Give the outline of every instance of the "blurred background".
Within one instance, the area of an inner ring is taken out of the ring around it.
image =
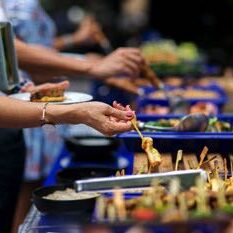
[[[58,5],[56,0],[41,0],[42,4],[50,15],[56,22],[58,30],[57,34],[62,34],[74,31],[86,13],[93,14],[102,26],[104,31],[111,41],[114,47],[127,45],[136,46],[143,41],[161,38],[171,39],[178,43],[185,41],[193,42],[208,55],[208,60],[213,64],[220,64],[224,67],[233,65],[233,22],[232,18],[233,8],[233,0],[212,1],[208,0],[203,1],[199,0],[191,1],[171,1],[165,0],[161,1],[143,0],[83,0],[60,0]],[[85,48],[75,48],[71,52],[87,52]],[[98,51],[99,48],[91,48],[92,52],[94,50]]]

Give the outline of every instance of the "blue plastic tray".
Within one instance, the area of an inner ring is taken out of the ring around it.
[[[189,151],[201,151],[204,146],[208,146],[211,151],[218,151],[222,153],[232,153],[233,137],[233,132],[214,133],[210,132],[143,132],[143,135],[153,138],[156,146],[161,152],[170,152],[174,151],[177,152],[177,150],[182,149]],[[138,135],[135,131],[130,131],[132,132],[128,132],[117,135],[125,143],[127,150],[132,151],[141,151],[141,140]],[[145,122],[162,119],[178,118],[183,116],[179,115],[153,116],[143,115],[138,115],[137,119]],[[219,120],[227,121],[233,124],[233,115],[217,115]]]
[[[219,96],[219,98],[211,99],[206,99],[202,98],[198,99],[197,98],[187,99],[187,101],[190,105],[194,105],[198,102],[209,102],[215,104],[218,108],[219,113],[220,113],[224,105],[227,103],[228,99],[226,94],[224,90],[220,86],[213,84],[212,85],[206,86],[193,86],[194,89],[203,90],[213,91],[217,93]],[[156,90],[155,88],[151,87],[142,87],[142,89],[145,95],[138,98],[137,101],[137,111],[140,112],[142,108],[146,107],[145,106],[150,104],[153,105],[168,106],[168,100],[166,99],[157,99],[149,97],[148,95]],[[169,90],[180,89],[180,87],[176,87],[166,86],[166,89]]]

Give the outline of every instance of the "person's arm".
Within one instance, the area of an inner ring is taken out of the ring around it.
[[[117,50],[103,59],[96,61],[91,60],[87,59],[84,60],[65,57],[61,55],[55,51],[41,47],[26,44],[15,38],[16,49],[19,62],[19,65],[21,68],[33,73],[56,75],[76,75],[80,74],[98,78],[105,78],[111,76],[118,75],[122,75],[137,76],[144,61],[138,49],[130,48],[122,48]]]
[[[131,111],[122,111],[114,108],[106,104],[98,102],[87,102],[89,103],[84,103],[69,105],[53,105],[51,104],[47,105],[45,117],[46,121],[55,124],[78,124],[80,123],[88,125],[94,128],[102,133],[106,135],[113,135],[117,133],[127,131],[131,129],[131,125],[130,121],[133,117],[134,113]],[[36,127],[41,125],[41,122],[44,104],[42,103],[35,103],[20,101],[7,97],[2,96],[0,99],[0,128],[23,128]]]
[[[98,44],[109,43],[108,39],[107,38],[104,34],[102,30],[100,25],[98,23],[94,18],[90,16],[86,16],[81,23],[80,26],[74,33],[60,36],[55,38],[54,41],[53,47],[56,49],[61,51],[61,50],[75,46],[89,45]]]

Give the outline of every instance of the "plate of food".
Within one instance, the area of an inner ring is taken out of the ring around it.
[[[54,90],[42,90],[30,93],[30,92],[21,93],[13,94],[8,97],[11,97],[20,100],[31,102],[49,102],[52,104],[71,104],[90,101],[94,98],[90,95],[85,93],[75,92],[66,91],[57,89],[52,89]]]

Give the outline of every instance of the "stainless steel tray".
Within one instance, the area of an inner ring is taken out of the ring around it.
[[[133,188],[147,187],[151,185],[152,180],[159,179],[161,183],[166,184],[173,178],[179,178],[181,182],[181,188],[185,189],[190,187],[194,185],[197,177],[201,177],[206,180],[208,176],[204,170],[198,169],[200,170],[189,170],[175,171],[163,173],[158,173],[142,175],[128,175],[119,177],[115,177],[99,178],[83,180],[75,181],[74,185],[76,192],[85,191],[107,191],[113,189],[117,187],[124,189]]]

